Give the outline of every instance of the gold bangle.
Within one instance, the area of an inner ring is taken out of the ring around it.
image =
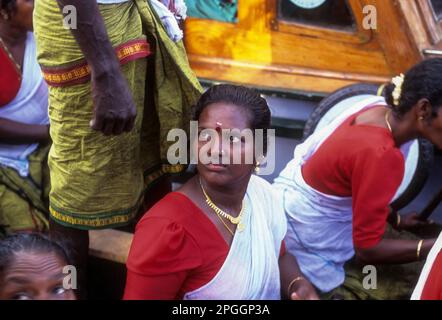
[[[424,240],[420,240],[417,247],[417,258],[419,262],[420,260],[420,256],[421,250]]]
[[[400,226],[401,218],[400,214],[397,212],[396,215],[397,215],[396,226],[398,228]]]
[[[291,281],[289,285],[288,286],[287,292],[287,296],[290,300],[290,291],[292,286],[297,282],[302,280],[306,280],[305,279],[303,276],[299,276],[297,277]]]

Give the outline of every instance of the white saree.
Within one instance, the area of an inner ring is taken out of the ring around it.
[[[354,114],[372,106],[381,105],[386,105],[384,98],[376,96],[369,96],[361,101],[352,104],[327,126],[311,135],[305,142],[297,146],[294,152],[294,159],[289,162],[278,178],[275,179],[274,185],[283,195],[284,208],[288,219],[288,228],[286,242],[288,251],[296,257],[302,271],[313,284],[323,292],[329,292],[343,283],[345,278],[344,266],[345,262],[352,258],[354,254],[352,235],[352,197],[340,197],[324,194],[310,187],[303,179],[301,168],[332,133],[347,119]],[[409,149],[409,144],[402,146],[401,151],[406,155]]]
[[[44,125],[49,124],[48,111],[48,90],[36,58],[36,47],[34,37],[32,32],[28,32],[24,57],[22,82],[19,91],[13,101],[0,109],[0,118],[6,119],[27,124],[33,124]],[[23,145],[0,144],[0,166],[5,166],[13,168],[23,177],[27,176],[29,172],[29,167],[28,156],[38,148],[38,143]]]
[[[233,241],[227,257],[222,267],[213,279],[205,285],[191,292],[185,293],[184,300],[276,300],[280,299],[280,276],[278,263],[281,245],[285,235],[287,226],[282,204],[277,194],[270,184],[261,178],[252,175],[246,194],[246,208],[243,219],[246,228],[242,231],[235,233]]]

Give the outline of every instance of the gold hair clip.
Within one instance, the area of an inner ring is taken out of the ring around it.
[[[397,106],[399,105],[400,98],[402,93],[402,86],[404,82],[404,78],[405,78],[404,74],[400,74],[400,75],[395,77],[392,79],[392,83],[395,85],[395,89],[393,90],[392,94],[394,101],[394,105]]]

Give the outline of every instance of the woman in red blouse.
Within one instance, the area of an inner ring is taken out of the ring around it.
[[[50,186],[48,168],[46,163],[50,140],[49,133],[48,102],[48,94],[47,87],[36,59],[36,46],[32,30],[34,0],[0,0],[0,7],[0,232],[35,231],[42,231],[47,229],[48,225],[47,217],[49,213],[48,202],[48,195]]]
[[[227,85],[211,87],[201,98],[195,107],[194,120],[198,121],[198,140],[191,143],[199,156],[197,166],[198,174],[177,191],[169,194],[147,212],[137,226],[127,263],[128,273],[124,299],[278,299],[282,297],[294,299],[317,299],[315,290],[300,272],[295,259],[285,251],[283,242],[286,232],[286,222],[281,202],[269,183],[253,174],[260,156],[254,152],[257,140],[251,141],[231,130],[248,131],[263,130],[266,137],[270,122],[270,111],[265,100],[252,90],[242,87]],[[232,162],[234,150],[240,150],[240,164]],[[267,142],[265,137],[262,156],[266,153]],[[254,155],[252,163],[247,163],[248,155]],[[226,129],[229,134],[225,136]]]
[[[436,240],[432,239],[405,240],[401,239],[388,239],[384,237],[388,219],[396,229],[406,229],[424,224],[418,220],[416,214],[401,217],[395,214],[390,215],[389,205],[401,184],[404,174],[404,156],[399,148],[418,138],[427,139],[442,148],[442,59],[431,59],[416,65],[404,75],[395,78],[384,90],[385,98],[372,96],[352,106],[327,127],[315,133],[296,148],[293,159],[281,173],[274,184],[284,196],[284,205],[288,220],[287,250],[296,256],[302,271],[321,292],[328,293],[341,286],[346,279],[344,264],[354,257],[364,265],[404,264],[424,260]],[[391,289],[383,292],[379,290],[367,290],[358,297],[380,297],[384,296],[395,297]],[[364,275],[362,265],[357,275],[361,280],[359,286],[364,290],[362,280]]]

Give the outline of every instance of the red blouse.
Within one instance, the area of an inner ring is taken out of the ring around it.
[[[354,120],[363,111],[352,116],[333,132],[301,169],[306,183],[320,192],[331,195],[345,197],[352,196],[353,216],[353,240],[355,247],[362,248],[373,247],[381,240],[385,230],[386,222],[389,212],[388,206],[398,189],[402,181],[405,168],[405,161],[400,149],[396,147],[391,132],[385,128],[368,125],[354,125]]]
[[[16,96],[20,88],[21,84],[21,76],[17,70],[14,63],[10,59],[8,55],[0,45],[0,100],[0,108],[6,105],[12,101]]]
[[[193,291],[207,284],[220,270],[228,254],[230,248],[217,228],[203,212],[186,196],[177,192],[171,192],[147,212],[137,225],[134,237],[127,262],[127,279],[123,300],[165,300],[182,299],[187,292]],[[281,255],[285,253],[285,248],[282,244]]]
[[[440,251],[434,262],[431,270],[424,287],[423,291],[421,295],[421,300],[442,300],[442,251]]]

